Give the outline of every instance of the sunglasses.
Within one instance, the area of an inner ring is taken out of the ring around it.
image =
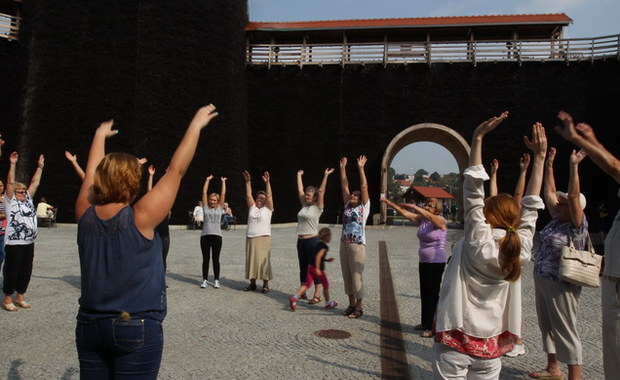
[[[23,195],[27,194],[27,191],[26,190],[19,190],[14,192],[17,194],[21,194]]]

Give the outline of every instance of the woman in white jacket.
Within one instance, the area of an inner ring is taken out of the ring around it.
[[[483,184],[489,178],[482,165],[481,150],[483,137],[509,116],[507,111],[499,116],[491,118],[478,126],[473,134],[469,166],[464,173],[464,186],[463,190],[465,219],[464,237],[454,248],[453,255],[444,274],[437,311],[435,343],[433,350],[433,370],[436,379],[498,379],[501,369],[501,356],[513,348],[515,338],[520,336],[521,310],[521,291],[519,279],[523,263],[529,260],[537,216],[537,210],[544,207],[540,194],[547,143],[544,129],[540,123],[532,125],[532,139],[524,138],[526,144],[533,152],[533,169],[520,209],[513,197],[507,194],[501,194],[485,199]]]

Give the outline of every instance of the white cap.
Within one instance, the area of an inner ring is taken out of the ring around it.
[[[586,206],[586,200],[585,196],[581,193],[579,195],[579,202],[582,210],[584,210]],[[567,193],[560,191],[556,191],[556,196],[559,198],[563,198],[567,200],[568,200],[568,196]]]

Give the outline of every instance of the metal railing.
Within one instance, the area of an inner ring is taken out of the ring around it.
[[[19,36],[19,26],[21,22],[21,18],[16,16],[0,13],[0,38],[12,40],[17,40]]]
[[[247,63],[253,65],[318,65],[337,64],[341,65],[354,64],[384,64],[425,63],[429,65],[433,63],[468,62],[475,64],[479,62],[523,62],[534,61],[538,62],[555,61],[591,61],[611,58],[620,60],[620,34],[594,38],[527,40],[454,41],[401,42],[301,44],[248,44],[246,51]]]

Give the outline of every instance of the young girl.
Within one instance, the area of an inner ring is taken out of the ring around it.
[[[321,228],[319,231],[319,240],[313,253],[308,258],[308,263],[306,278],[306,283],[301,285],[297,293],[289,298],[291,311],[295,311],[297,307],[297,301],[307,290],[313,283],[315,278],[317,278],[323,286],[325,298],[325,309],[334,309],[339,303],[330,300],[329,289],[329,283],[324,268],[325,267],[324,262],[331,262],[335,259],[325,257],[329,249],[328,244],[331,240],[331,230],[328,228]]]

